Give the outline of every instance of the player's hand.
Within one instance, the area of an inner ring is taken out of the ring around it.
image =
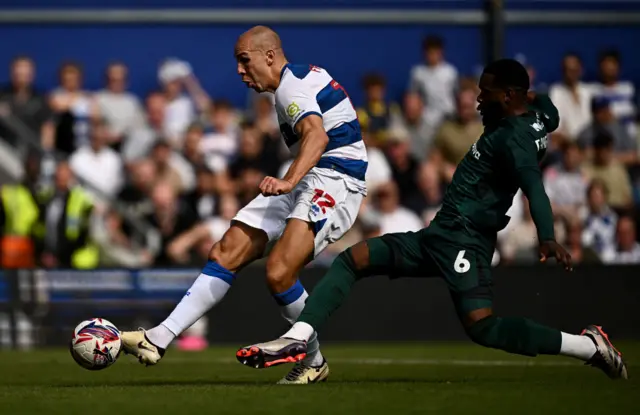
[[[290,182],[272,177],[268,176],[264,178],[259,187],[262,195],[267,196],[282,195],[291,192],[294,186]]]
[[[557,262],[563,264],[567,271],[573,271],[571,256],[561,245],[554,241],[546,241],[541,243],[539,248],[540,262],[545,262],[549,258],[555,257]]]

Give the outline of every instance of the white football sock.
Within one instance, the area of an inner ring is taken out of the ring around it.
[[[160,326],[147,331],[147,336],[152,343],[161,348],[166,348],[173,340],[177,336],[190,327],[215,305],[222,300],[231,286],[228,282],[216,276],[205,275],[204,273],[199,275],[191,287],[166,320],[162,322]],[[168,330],[161,329],[162,326]]]
[[[291,329],[282,336],[280,337],[286,338],[290,338],[303,341],[309,341],[312,336],[313,336],[315,332],[312,326],[307,323],[303,322],[296,322]]]
[[[562,337],[560,354],[562,355],[574,357],[585,361],[589,360],[597,351],[595,344],[588,336],[567,334],[568,333],[561,332]]]
[[[281,305],[281,311],[282,315],[289,323],[294,324],[304,308],[305,302],[308,297],[308,293],[304,289],[298,280],[291,288],[283,293],[274,295],[276,299]],[[307,339],[307,353],[303,362],[308,365],[313,367],[321,365],[324,359],[320,351],[320,348],[316,333],[314,331],[311,336]]]

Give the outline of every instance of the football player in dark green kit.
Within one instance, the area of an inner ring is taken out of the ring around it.
[[[627,370],[622,358],[599,326],[590,325],[579,335],[568,334],[521,317],[498,317],[492,312],[491,260],[496,244],[497,233],[510,221],[506,214],[518,189],[526,195],[538,233],[540,261],[554,258],[568,270],[572,271],[571,256],[555,240],[552,208],[544,189],[539,164],[547,149],[547,135],[557,128],[559,121],[558,111],[548,97],[529,93],[529,77],[524,67],[515,60],[501,59],[486,66],[479,82],[478,107],[486,129],[458,166],[445,195],[442,207],[430,225],[418,232],[388,234],[361,242],[341,253],[307,300],[304,310],[292,328],[280,339],[243,348],[237,352],[238,361],[246,365],[259,368],[300,361],[305,355],[307,339],[324,324],[331,314],[344,302],[355,281],[375,275],[387,275],[391,278],[440,276],[446,281],[459,317],[468,336],[479,345],[533,357],[539,354],[572,356],[602,370],[611,378],[627,378]]]

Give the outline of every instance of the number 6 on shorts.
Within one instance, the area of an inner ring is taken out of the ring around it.
[[[460,250],[462,251],[459,251],[454,263],[454,269],[457,273],[462,274],[468,272],[471,266],[470,261],[465,258],[464,259],[465,250]]]

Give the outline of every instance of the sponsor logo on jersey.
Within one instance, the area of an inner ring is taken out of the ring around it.
[[[478,151],[477,146],[477,142],[472,145],[471,150],[473,157],[477,159],[478,160],[480,159],[481,153]]]
[[[300,109],[299,105],[294,102],[292,102],[287,108],[287,115],[291,118],[293,118],[300,113],[301,109]]]
[[[548,136],[546,136],[542,138],[535,141],[537,148],[538,152],[539,151],[548,147]]]

